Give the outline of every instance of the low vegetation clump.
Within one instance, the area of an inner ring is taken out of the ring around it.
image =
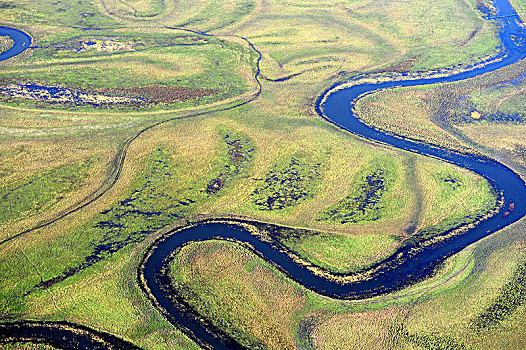
[[[4,52],[8,50],[12,47],[14,43],[12,39],[10,37],[6,36],[0,36],[0,53]]]
[[[271,211],[284,209],[295,205],[313,196],[317,184],[322,171],[321,167],[321,163],[312,163],[310,159],[297,156],[292,156],[280,164],[276,164],[268,173],[262,184],[256,188],[252,194],[252,198],[253,202],[259,210]]]
[[[510,281],[503,285],[498,295],[486,309],[471,320],[471,327],[476,331],[481,331],[489,329],[493,329],[501,323],[504,319],[508,317],[526,302],[526,263],[522,263],[517,268]]]
[[[381,218],[385,209],[385,203],[382,201],[384,193],[388,190],[390,181],[392,181],[392,175],[388,174],[386,169],[376,168],[368,169],[360,174],[353,187],[350,192],[352,193],[336,204],[319,214],[317,220],[322,221],[326,221],[337,222],[341,224],[356,223],[368,221],[375,221]]]
[[[220,174],[208,183],[206,191],[209,194],[214,194],[218,192],[230,182],[234,179],[240,176],[246,175],[254,155],[255,149],[250,139],[240,133],[221,127],[219,132],[226,147],[226,161]]]
[[[468,348],[464,344],[458,343],[455,339],[451,337],[438,334],[411,334],[406,331],[405,330],[402,334],[403,339],[409,343],[413,344],[419,347],[424,349],[449,350],[463,350]]]

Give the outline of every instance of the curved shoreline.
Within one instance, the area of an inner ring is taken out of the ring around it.
[[[521,219],[526,213],[526,184],[520,176],[508,167],[490,158],[456,152],[383,132],[366,125],[354,115],[354,105],[361,97],[378,90],[391,88],[453,82],[471,78],[503,68],[525,58],[526,52],[524,45],[514,41],[511,36],[525,31],[516,20],[518,16],[507,0],[494,0],[498,12],[493,19],[489,11],[485,14],[487,19],[494,20],[498,25],[501,45],[499,54],[489,60],[472,65],[452,75],[444,75],[440,70],[421,79],[410,74],[401,74],[378,81],[373,81],[366,75],[362,75],[349,86],[338,82],[322,94],[316,102],[316,110],[320,116],[340,128],[367,139],[421,155],[433,157],[465,168],[485,177],[498,192],[502,193],[505,208],[514,204],[514,210],[504,215],[495,214],[480,221],[478,225],[461,235],[452,235],[448,237],[446,232],[442,241],[426,245],[421,242],[411,246],[402,247],[393,255],[382,261],[389,267],[372,272],[372,277],[344,285],[320,277],[305,267],[297,264],[290,256],[274,248],[271,243],[262,240],[245,229],[215,222],[193,226],[165,234],[150,247],[139,269],[139,277],[142,287],[156,306],[175,324],[182,325],[189,336],[216,349],[241,348],[239,344],[222,332],[219,339],[213,336],[217,330],[207,321],[204,325],[200,322],[201,316],[179,300],[177,307],[170,298],[170,291],[162,283],[168,283],[163,270],[172,252],[191,242],[218,238],[243,242],[251,246],[256,253],[275,265],[295,281],[320,294],[339,299],[361,299],[398,290],[429,276],[441,262],[469,245]],[[403,262],[395,262],[401,253]],[[394,268],[388,266],[394,262]]]
[[[88,350],[93,349],[108,349],[123,350],[128,349],[135,350],[140,348],[111,334],[100,332],[87,327],[67,322],[20,321],[20,322],[6,323],[0,324],[0,343],[26,342],[41,343],[60,348]]]
[[[20,54],[28,48],[31,43],[31,37],[27,34],[19,30],[12,28],[0,26],[0,36],[8,36],[12,39],[14,43],[12,47],[8,50],[0,54],[0,62],[16,56]]]
[[[406,74],[399,74],[395,80],[392,76],[380,82],[369,81],[348,86],[341,83],[332,86],[316,101],[316,110],[320,116],[340,128],[362,137],[408,151],[437,158],[473,171],[485,177],[498,191],[503,193],[505,206],[514,203],[514,210],[503,216],[495,215],[482,221],[467,233],[447,238],[435,244],[418,246],[419,251],[415,252],[415,246],[402,247],[399,252],[407,258],[401,263],[397,263],[395,267],[373,272],[372,278],[342,285],[319,276],[295,261],[291,257],[249,230],[224,223],[210,222],[195,225],[165,234],[148,249],[139,269],[140,285],[155,305],[174,324],[182,327],[183,331],[203,346],[221,349],[242,348],[235,340],[215,327],[192,310],[185,307],[183,300],[176,306],[170,298],[169,282],[163,272],[167,260],[174,250],[193,241],[219,238],[239,241],[249,244],[256,253],[277,266],[291,278],[308,288],[321,294],[340,299],[361,299],[397,290],[426,277],[446,258],[475,242],[522,218],[526,213],[526,204],[520,201],[526,197],[526,186],[522,178],[505,165],[488,158],[454,152],[449,150],[385,133],[364,124],[354,115],[354,105],[362,96],[381,89],[451,82],[468,79],[505,67],[526,57],[526,49],[511,38],[514,30],[523,33],[520,23],[509,19],[518,16],[507,0],[495,0],[498,11],[494,19],[486,12],[486,18],[499,23],[499,34],[502,44],[500,53],[490,60],[470,66],[456,74],[444,76],[439,72],[420,78]],[[26,33],[0,26],[0,35],[3,30],[20,33],[20,46],[14,36],[8,35],[16,42],[12,48],[0,55],[0,61],[20,54],[29,46],[31,39]],[[0,331],[7,327],[44,332],[50,327],[58,327],[62,332],[61,322],[32,322],[0,323]],[[247,39],[243,38],[259,55],[255,77],[258,83],[260,53]],[[113,336],[91,330],[86,327],[68,324],[74,328],[96,332],[96,335]],[[31,338],[41,343],[43,337],[41,332]],[[387,263],[395,258],[394,254],[383,262]],[[26,329],[24,325],[34,324]],[[24,339],[24,335],[20,335],[18,339]]]

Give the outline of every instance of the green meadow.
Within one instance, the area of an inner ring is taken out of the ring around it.
[[[0,323],[20,320],[67,321],[112,334],[146,349],[199,349],[198,345],[164,317],[138,285],[138,267],[153,242],[171,228],[204,218],[238,217],[283,228],[269,239],[296,260],[330,276],[357,273],[383,261],[405,245],[436,238],[450,230],[470,226],[497,206],[499,195],[485,178],[460,167],[357,137],[330,124],[315,113],[314,102],[329,86],[363,72],[419,72],[468,65],[495,54],[498,41],[494,25],[482,18],[475,1],[445,0],[439,3],[428,0],[277,1],[71,0],[54,1],[0,0],[0,24],[29,32],[35,46],[0,66]],[[167,269],[173,290],[204,318],[249,349],[519,349],[524,343],[525,283],[524,226],[520,221],[448,258],[430,278],[393,293],[360,301],[342,301],[323,297],[297,283],[242,243],[217,240],[190,243],[172,256]],[[513,66],[463,82],[379,91],[360,99],[355,111],[365,123],[395,134],[459,151],[497,157],[525,177],[526,147],[524,123],[495,121],[489,116],[526,113],[522,80],[506,85],[526,71],[521,61]],[[48,345],[12,342],[0,345],[2,349],[52,349]],[[12,42],[1,37],[0,52],[7,50]],[[521,0],[512,1],[522,15]]]

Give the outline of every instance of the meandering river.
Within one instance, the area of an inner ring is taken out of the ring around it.
[[[170,320],[203,345],[219,349],[240,348],[239,344],[209,323],[197,321],[198,315],[171,302],[169,289],[165,288],[168,283],[162,272],[167,259],[173,251],[192,241],[218,238],[239,240],[251,244],[259,254],[276,265],[290,277],[308,288],[321,294],[340,299],[361,299],[399,289],[416,280],[425,278],[438,263],[469,245],[522,218],[526,213],[526,184],[516,173],[504,165],[492,159],[460,153],[399,137],[375,129],[361,122],[354,113],[354,104],[365,95],[381,89],[452,82],[472,78],[512,64],[526,57],[525,41],[526,37],[522,22],[516,12],[507,0],[494,0],[495,14],[481,8],[487,20],[494,21],[498,29],[501,44],[497,55],[486,60],[453,72],[431,72],[419,75],[407,74],[392,74],[390,79],[374,82],[365,75],[355,77],[343,84],[336,84],[329,89],[317,100],[316,109],[320,116],[339,127],[359,136],[422,155],[434,157],[470,170],[488,179],[497,191],[502,192],[506,209],[511,202],[515,208],[506,215],[495,215],[484,220],[464,234],[453,236],[437,244],[419,247],[417,251],[408,252],[415,247],[409,246],[401,248],[390,258],[382,262],[387,268],[380,268],[372,274],[373,278],[343,285],[323,278],[295,262],[286,254],[277,250],[269,243],[261,240],[240,226],[216,222],[207,222],[170,233],[158,240],[150,249],[140,269],[140,282],[154,303]],[[27,34],[11,28],[0,27],[0,35],[9,35],[15,42],[14,47],[0,55],[0,60],[5,60],[22,52],[29,46],[31,39]],[[407,257],[395,260],[394,255]]]
[[[27,34],[21,31],[12,28],[0,26],[0,36],[8,36],[12,39],[14,43],[12,47],[6,51],[0,54],[0,61],[3,61],[18,55],[27,49],[31,43],[31,37]]]
[[[359,299],[393,291],[408,285],[412,281],[425,278],[438,263],[469,245],[522,218],[526,213],[526,186],[523,180],[510,168],[492,159],[454,152],[446,149],[398,137],[376,129],[363,123],[354,113],[354,105],[364,95],[383,89],[453,82],[472,78],[507,66],[526,58],[525,35],[522,21],[515,10],[507,0],[494,0],[495,13],[491,13],[486,9],[481,9],[486,19],[494,21],[498,29],[501,44],[497,55],[479,63],[464,67],[453,73],[446,74],[442,71],[431,72],[417,76],[408,73],[392,75],[392,79],[372,83],[364,75],[333,86],[321,95],[316,104],[317,114],[339,127],[359,136],[422,155],[434,157],[465,168],[485,177],[504,198],[504,211],[511,202],[515,208],[507,215],[495,215],[483,221],[466,233],[446,239],[440,243],[426,247],[419,247],[418,253],[410,252],[412,246],[403,247],[382,263],[391,267],[373,273],[374,278],[343,285],[318,276],[306,268],[297,264],[286,254],[275,249],[270,243],[262,241],[240,226],[218,223],[207,223],[187,228],[165,236],[154,245],[145,260],[141,272],[145,287],[156,304],[176,323],[188,328],[197,339],[217,349],[240,348],[236,342],[223,334],[219,340],[217,331],[208,325],[203,326],[190,312],[182,312],[170,299],[170,293],[162,285],[170,282],[162,275],[162,269],[170,253],[191,241],[219,238],[239,240],[251,244],[259,254],[279,267],[290,277],[310,289],[327,296],[343,299]],[[400,254],[410,257],[400,263],[393,260]]]

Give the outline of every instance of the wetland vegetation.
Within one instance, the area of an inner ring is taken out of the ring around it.
[[[31,48],[0,64],[0,289],[0,315],[2,325],[18,321],[69,322],[147,349],[197,349],[201,345],[195,335],[171,323],[140,286],[139,266],[160,237],[173,229],[208,218],[241,219],[254,224],[256,235],[318,273],[352,276],[384,261],[401,249],[431,242],[457,229],[470,228],[489,215],[506,219],[521,203],[499,203],[501,196],[486,178],[451,164],[370,141],[333,127],[314,112],[316,98],[331,85],[372,71],[379,81],[395,73],[454,72],[499,53],[496,25],[481,11],[494,8],[492,1],[454,0],[369,1],[266,1],[80,0],[0,0],[0,23],[31,34]],[[268,349],[352,348],[435,349],[516,349],[525,346],[524,224],[520,221],[443,260],[430,276],[400,291],[348,303],[322,296],[303,286],[247,244],[219,239],[188,243],[169,258],[166,272],[175,301],[244,347]],[[469,80],[427,86],[386,89],[361,98],[355,108],[358,118],[375,128],[421,142],[502,161],[524,178],[526,161],[523,61]],[[47,344],[0,340],[0,348],[53,348]],[[523,0],[511,0],[520,15],[525,16]],[[0,53],[8,49],[13,42],[1,36]]]

